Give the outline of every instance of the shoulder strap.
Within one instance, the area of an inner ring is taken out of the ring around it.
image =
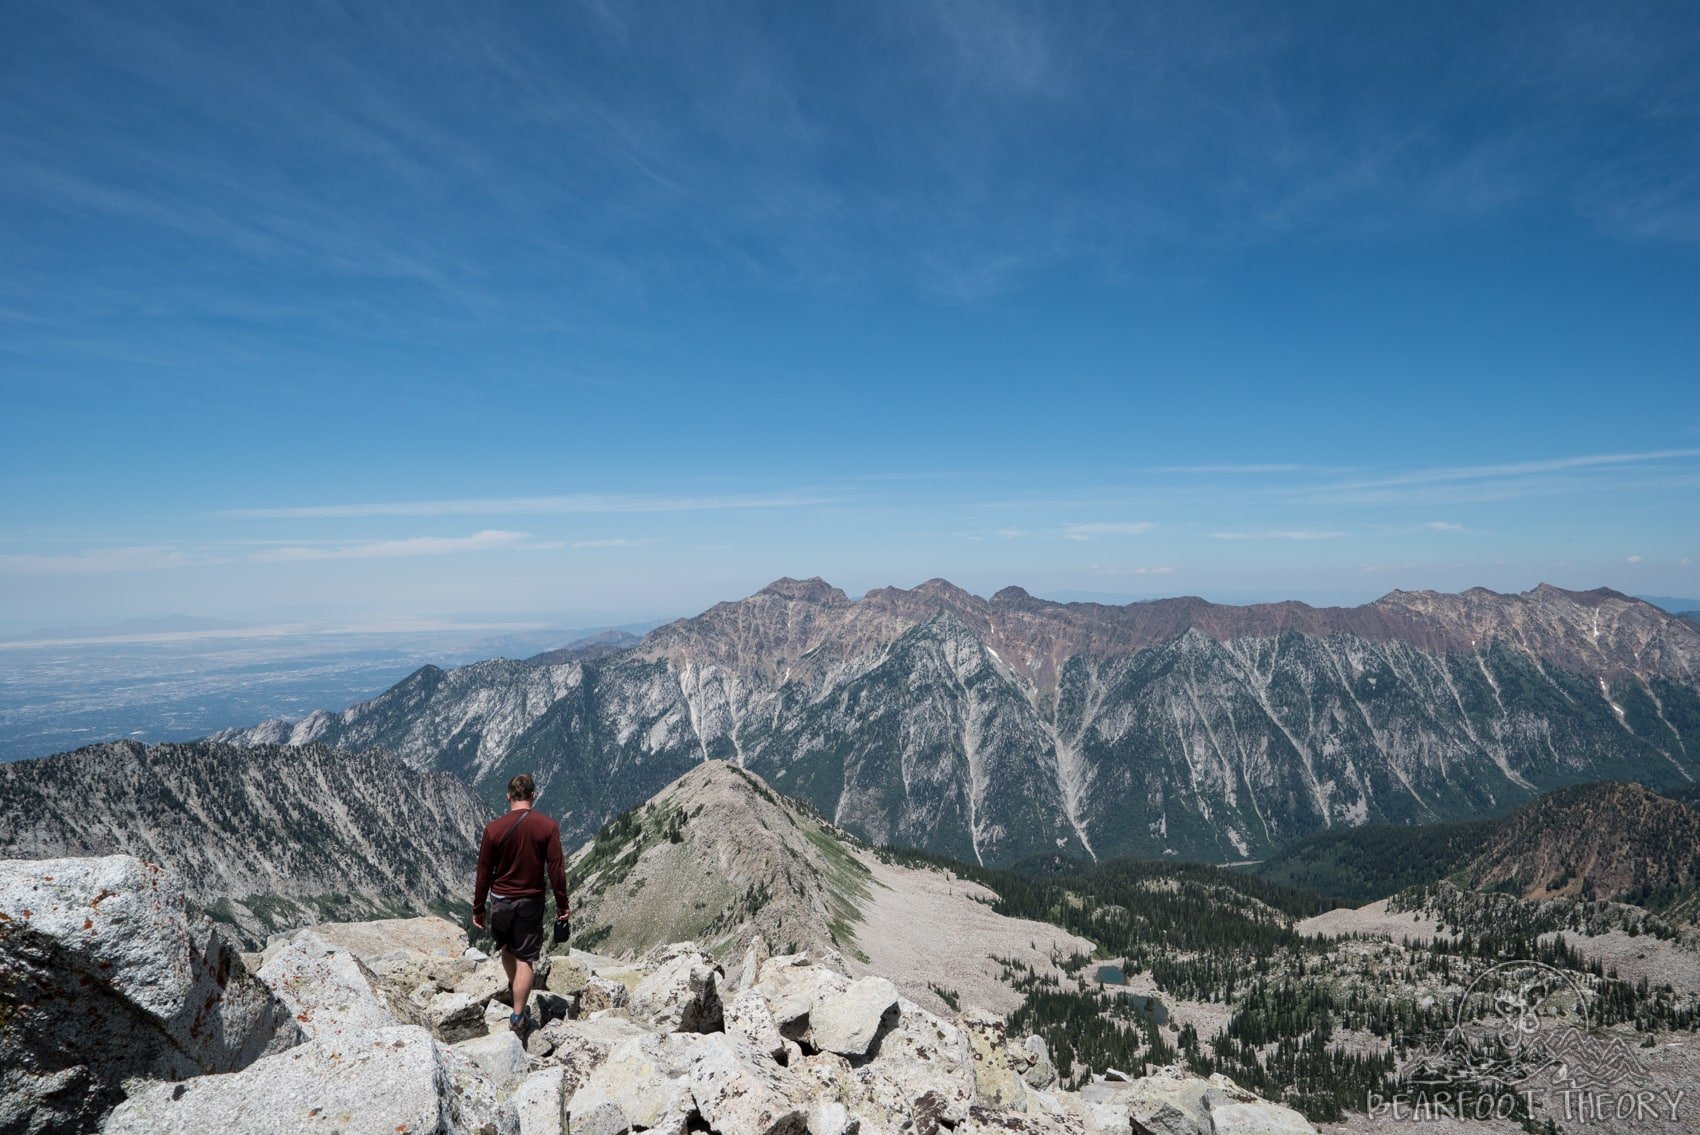
[[[504,845],[508,838],[524,823],[525,819],[530,813],[532,809],[524,809],[519,812],[517,819],[505,830],[495,846],[500,847]]]

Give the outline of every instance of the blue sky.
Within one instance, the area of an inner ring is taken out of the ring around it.
[[[824,575],[851,591],[942,575],[983,593],[1013,581],[1037,593],[1365,599],[1396,587],[1612,586],[1638,593],[1700,595],[1700,25],[1690,5],[1016,4],[977,2],[875,4],[8,4],[0,23],[0,624],[24,625],[182,613],[241,617],[305,609],[405,617],[481,614],[629,618],[687,612],[784,575]]]

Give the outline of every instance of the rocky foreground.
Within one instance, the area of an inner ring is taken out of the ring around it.
[[[758,937],[729,968],[688,942],[661,947],[632,962],[572,950],[546,959],[525,1043],[506,1028],[505,983],[499,963],[470,948],[458,927],[434,917],[320,926],[274,937],[261,955],[238,955],[214,924],[191,915],[180,884],[167,872],[126,855],[102,858],[0,862],[0,1132],[104,1131],[113,1135],[320,1132],[348,1135],[538,1135],[710,1131],[725,1135],[1029,1132],[1183,1135],[1297,1135],[1314,1130],[1301,1115],[1244,1091],[1220,1075],[1205,1081],[1172,1068],[1137,1080],[1111,1073],[1067,1092],[1038,1039],[1008,1037],[1001,1018],[972,1008],[949,1020],[910,1002],[883,976],[850,977],[808,954],[771,955]]]

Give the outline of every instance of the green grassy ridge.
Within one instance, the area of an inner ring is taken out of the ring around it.
[[[866,956],[857,943],[857,929],[864,919],[863,909],[872,896],[873,875],[856,853],[867,848],[858,838],[832,825],[810,802],[776,793],[758,777],[729,762],[715,761],[716,773],[736,778],[745,792],[769,806],[771,813],[755,813],[755,821],[766,829],[783,828],[773,834],[799,854],[795,862],[784,868],[785,880],[757,881],[730,895],[695,934],[718,948],[742,947],[726,937],[744,921],[755,917],[773,901],[776,890],[805,878],[825,904],[826,936],[833,946],[866,961]],[[604,824],[588,846],[568,864],[569,888],[580,895],[604,895],[623,884],[640,861],[661,843],[687,843],[704,810],[667,794],[623,812]],[[585,927],[586,942],[616,936],[614,924]]]

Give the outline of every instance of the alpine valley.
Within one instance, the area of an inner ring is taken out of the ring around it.
[[[1263,858],[1311,833],[1372,823],[1420,824],[1504,813],[1546,791],[1605,779],[1680,789],[1700,778],[1700,626],[1610,589],[1574,593],[1544,584],[1522,594],[1396,592],[1357,608],[1316,608],[1294,602],[1232,607],[1184,597],[1118,606],[1043,601],[1014,586],[983,599],[942,580],[851,597],[821,580],[781,579],[749,597],[655,629],[635,645],[419,670],[381,695],[346,709],[217,733],[211,740],[241,747],[319,744],[342,750],[386,749],[412,768],[456,774],[494,803],[513,772],[532,771],[569,840],[583,840],[706,759],[741,765],[871,844],[905,847],[984,864],[1014,864],[1042,854],[1084,859],[1173,857],[1216,862]]]

